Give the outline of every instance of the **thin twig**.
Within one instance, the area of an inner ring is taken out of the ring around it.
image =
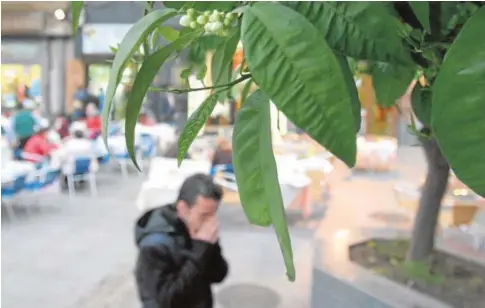
[[[143,42],[144,55],[144,59],[146,60],[150,52],[150,46],[148,37],[146,37]],[[155,1],[147,1],[147,6],[149,6],[144,9],[144,16],[148,15],[153,9],[154,7]]]
[[[247,74],[229,83],[225,84],[206,87],[197,88],[181,89],[159,88],[150,88],[151,91],[156,91],[169,92],[177,94],[199,91],[200,91],[223,88],[229,88],[241,82],[250,78],[251,78],[251,74]]]

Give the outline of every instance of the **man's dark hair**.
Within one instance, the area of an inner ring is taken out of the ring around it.
[[[183,183],[180,189],[179,194],[177,201],[182,201],[186,202],[189,206],[193,206],[199,196],[207,198],[212,199],[218,202],[222,199],[223,193],[221,186],[215,183],[214,182],[211,176],[204,174],[200,173],[191,176],[186,179]]]

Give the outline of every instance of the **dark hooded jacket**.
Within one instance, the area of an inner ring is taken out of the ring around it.
[[[146,212],[137,222],[135,229],[136,242],[139,249],[139,253],[135,273],[140,298],[144,308],[213,308],[213,298],[210,284],[221,282],[227,274],[228,266],[222,255],[220,245],[191,239],[184,224],[177,216],[174,205],[167,205]]]

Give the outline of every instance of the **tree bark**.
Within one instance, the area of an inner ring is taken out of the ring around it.
[[[428,166],[428,171],[426,180],[420,197],[418,210],[415,219],[412,234],[411,244],[407,259],[409,261],[420,261],[425,259],[432,251],[434,247],[435,232],[440,211],[441,203],[446,191],[447,187],[450,168],[440,149],[435,139],[430,140],[421,138],[421,141]]]

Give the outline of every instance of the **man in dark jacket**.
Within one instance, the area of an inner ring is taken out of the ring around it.
[[[139,295],[144,308],[213,308],[213,300],[211,285],[220,282],[226,277],[228,270],[227,264],[222,255],[218,240],[218,226],[216,216],[216,212],[222,197],[222,188],[214,183],[209,175],[197,174],[186,179],[181,188],[176,202],[171,204],[148,211],[137,222],[135,230],[136,241],[139,248],[139,254],[136,269],[136,277]]]

